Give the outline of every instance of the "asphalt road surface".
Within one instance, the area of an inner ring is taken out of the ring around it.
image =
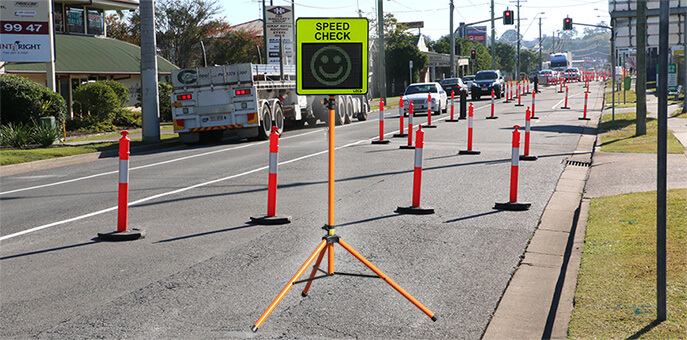
[[[280,140],[277,205],[277,214],[292,215],[292,224],[277,226],[250,225],[250,217],[266,214],[268,143],[244,141],[200,146],[185,146],[131,155],[129,228],[145,229],[146,238],[122,243],[99,242],[96,233],[116,231],[118,166],[116,157],[2,178],[0,249],[0,338],[77,339],[109,338],[132,339],[267,338],[480,339],[518,263],[562,172],[582,133],[583,88],[578,82],[570,85],[570,110],[561,110],[563,96],[553,88],[543,88],[536,101],[537,120],[533,120],[531,153],[540,157],[534,162],[520,161],[518,200],[533,203],[529,211],[508,212],[491,209],[495,202],[508,202],[512,127],[517,124],[524,127],[525,108],[497,100],[495,120],[488,120],[490,100],[475,101],[474,147],[481,155],[457,155],[466,148],[467,122],[445,123],[448,114],[432,117],[437,129],[426,129],[424,154],[421,205],[436,209],[433,215],[416,216],[395,214],[396,207],[411,205],[414,151],[399,149],[408,139],[390,137],[398,129],[397,110],[386,114],[387,146],[369,143],[378,137],[377,112],[370,113],[370,120],[336,127],[336,159],[335,226],[339,236],[439,317],[436,323],[379,278],[336,276],[314,281],[308,297],[301,297],[302,284],[294,286],[255,334],[249,329],[321,241],[328,215],[327,190],[327,130],[325,125],[285,132]],[[373,274],[337,244],[335,271]],[[596,83],[591,85],[590,109],[600,89]],[[415,123],[427,121],[425,117],[415,117]],[[530,95],[522,103],[531,105]]]

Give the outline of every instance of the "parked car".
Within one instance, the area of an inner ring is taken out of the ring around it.
[[[565,73],[566,81],[579,81],[581,77],[581,73],[579,69],[575,67],[573,68],[569,68],[564,71]]]
[[[467,92],[467,88],[463,82],[461,78],[448,78],[443,80],[442,80],[440,84],[449,97],[452,91],[454,91],[454,97],[460,97],[460,91]]]
[[[484,70],[476,73],[474,81],[472,82],[471,93],[472,100],[479,100],[482,94],[491,96],[491,91],[493,90],[496,98],[501,98],[504,87],[504,79],[499,70]]]
[[[403,95],[406,103],[412,100],[414,107],[414,114],[421,113],[426,113],[428,109],[428,97],[431,93],[431,97],[433,113],[438,114],[445,112],[448,106],[448,97],[446,92],[439,83],[434,82],[430,83],[414,83],[409,85],[406,89]],[[408,112],[408,106],[405,104],[404,112]]]
[[[473,75],[467,75],[469,76],[464,76],[462,79],[463,82],[466,86],[468,90],[471,88],[472,84],[473,80],[474,82],[475,76]]]

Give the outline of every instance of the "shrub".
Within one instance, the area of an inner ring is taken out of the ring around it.
[[[0,113],[0,124],[19,123],[27,124],[33,121],[37,121],[41,117],[54,116],[59,125],[64,122],[67,110],[67,106],[65,101],[61,96],[42,85],[22,77],[6,74],[0,74]]]
[[[47,147],[52,145],[60,136],[61,132],[57,125],[53,126],[49,124],[37,124],[33,129],[33,134],[32,139],[34,143],[38,144],[43,147]]]
[[[114,80],[107,80],[103,81],[99,81],[110,87],[115,93],[120,103],[120,107],[127,103],[129,100],[129,91],[127,87],[120,83]]]
[[[118,98],[114,90],[110,87],[102,82],[94,82],[81,85],[76,88],[73,93],[75,104],[73,107],[75,111],[82,119],[88,116],[96,122],[111,122],[114,115],[114,111],[121,106]]]
[[[65,130],[72,131],[94,132],[96,133],[107,132],[111,132],[116,131],[116,127],[109,121],[105,122],[97,121],[89,117],[79,118],[68,120],[66,122]]]
[[[31,129],[26,125],[22,123],[10,123],[6,125],[0,126],[0,132],[2,144],[4,146],[9,146],[17,148],[23,147],[29,144],[32,140]]]
[[[172,87],[169,83],[163,82],[158,82],[158,97],[160,117],[160,121],[172,121],[171,99]],[[141,105],[140,103],[142,100],[142,89],[138,87],[137,92],[137,100],[140,102],[136,104],[137,107]]]
[[[114,125],[118,126],[127,127],[141,127],[142,124],[141,119],[141,113],[131,111],[125,108],[120,108],[115,111],[115,116],[113,120]]]

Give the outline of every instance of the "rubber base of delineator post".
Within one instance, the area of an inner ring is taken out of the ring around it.
[[[113,242],[124,241],[128,241],[140,239],[145,237],[145,231],[138,229],[134,229],[121,232],[116,231],[109,233],[98,233],[98,238],[102,241],[109,241]]]
[[[398,207],[395,211],[396,213],[405,214],[421,215],[434,214],[435,212],[433,208],[429,208],[417,207],[410,206],[408,207]]]
[[[533,155],[520,155],[519,158],[519,160],[530,161],[534,161],[538,159],[538,157]]]
[[[525,106],[522,104],[516,104],[513,106]]]
[[[391,142],[388,140],[374,140],[370,143],[373,144],[387,144]]]
[[[498,119],[498,117],[496,116],[487,116],[486,119]]]
[[[518,211],[522,211],[527,210],[531,207],[531,203],[515,202],[509,202],[505,203],[495,203],[494,209],[503,210]]]
[[[561,107],[561,109],[570,109],[570,107]]]
[[[403,134],[399,133],[398,134],[394,134],[393,137],[407,137],[408,135],[404,133]]]
[[[435,125],[422,125],[423,128],[437,128],[437,126]]]
[[[533,116],[531,117],[529,118],[531,119],[539,119],[539,117]]]
[[[276,225],[287,224],[291,223],[291,216],[264,216],[262,217],[250,217],[251,221],[252,224],[263,225]]]
[[[445,122],[457,122],[460,120],[458,119],[449,119],[445,120]]]
[[[470,150],[460,150],[459,153],[461,155],[479,155],[481,152],[482,151]]]
[[[400,148],[398,149],[415,149],[415,146],[409,145],[403,145],[398,147]]]
[[[579,118],[577,119],[579,120],[590,120],[590,118],[581,117]]]

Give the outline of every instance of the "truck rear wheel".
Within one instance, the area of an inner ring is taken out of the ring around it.
[[[348,96],[346,97],[345,108],[345,118],[344,122],[345,124],[349,124],[352,122],[354,109],[353,106],[352,99]]]
[[[278,103],[274,105],[272,109],[273,113],[273,125],[277,127],[278,129],[277,133],[281,134],[283,132],[284,126],[284,115],[282,105]]]
[[[346,110],[345,97],[341,96],[337,96],[336,99],[335,121],[335,125],[343,125],[345,121],[345,112]]]
[[[264,103],[261,107],[261,121],[260,126],[258,130],[258,139],[265,140],[269,139],[269,136],[271,132],[272,124],[272,116],[270,108],[268,104]]]

